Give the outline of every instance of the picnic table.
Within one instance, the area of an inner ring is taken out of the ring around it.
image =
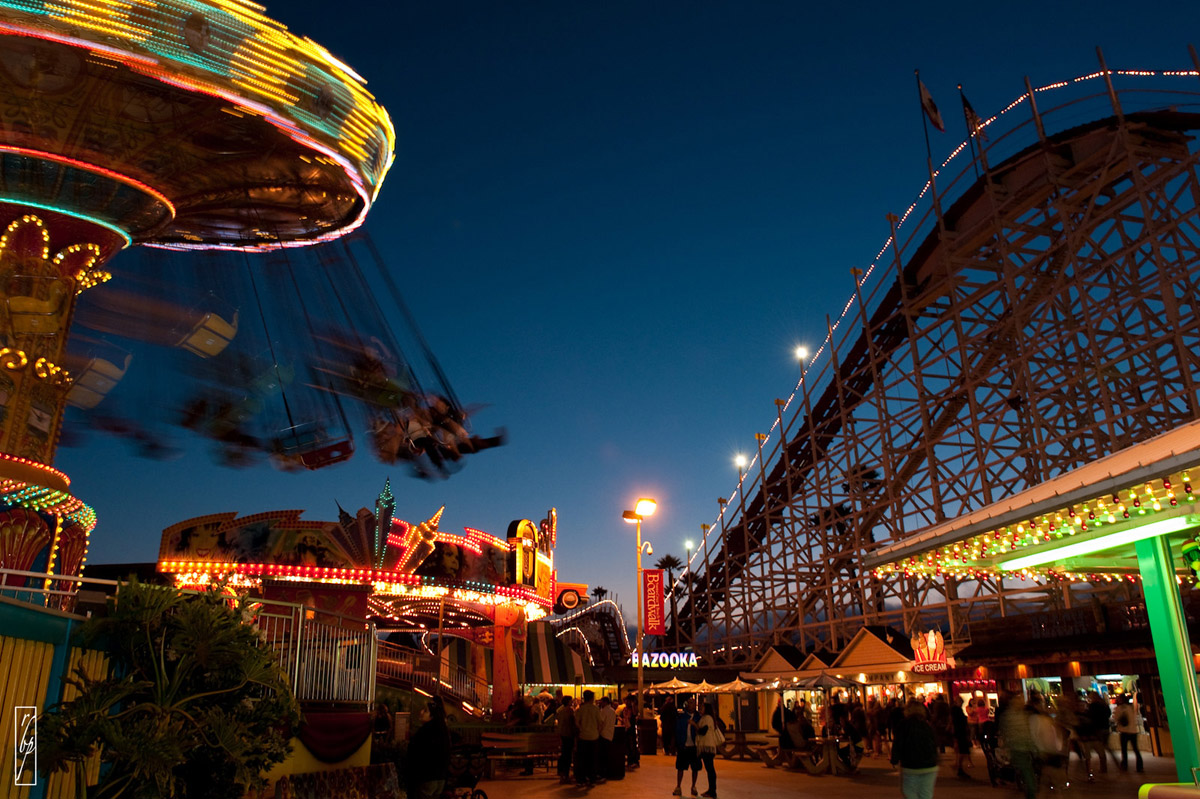
[[[737,759],[741,760],[754,759],[758,755],[750,747],[756,744],[762,744],[765,739],[761,739],[765,731],[761,730],[725,730],[726,741],[719,753],[726,759]],[[755,740],[748,739],[750,735],[759,737]]]

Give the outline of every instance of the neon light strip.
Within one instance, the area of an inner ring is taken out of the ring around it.
[[[294,36],[283,26],[243,4],[224,2],[151,2],[171,22],[182,22],[192,11],[202,14],[213,30],[207,55],[194,54],[179,39],[179,26],[151,25],[144,13],[130,14],[130,6],[113,0],[66,0],[50,8],[34,8],[8,0],[0,0],[0,6],[59,25],[99,28],[130,46],[150,51],[173,66],[205,73],[208,78],[227,81],[264,99],[280,104],[279,114],[301,114],[308,126],[328,137],[361,161],[364,171],[375,172],[376,164],[365,162],[367,142],[379,135],[386,160],[372,176],[376,194],[394,156],[395,132],[385,111],[362,86],[360,77],[310,39]],[[158,59],[78,38],[69,31],[46,30],[43,24],[29,29],[10,22],[3,26],[21,35],[43,38],[106,53],[125,63],[136,62],[152,68],[167,66]],[[302,109],[298,92],[316,99],[325,88],[335,89],[332,119],[324,119]],[[228,38],[238,43],[234,49],[223,46]]]
[[[35,461],[0,452],[0,460],[16,463],[23,465],[32,467],[45,472],[62,480],[69,486],[71,481],[67,474],[48,465]]]
[[[159,191],[148,185],[110,169],[79,160],[38,150],[8,145],[0,144],[0,152],[8,152],[19,155],[33,157],[74,167],[99,174],[129,186],[141,192],[149,195],[164,205],[168,209],[172,219],[176,216],[176,209],[173,203]]]
[[[118,235],[124,242],[122,249],[129,247],[133,241],[131,236],[123,230],[108,222],[82,213],[24,199],[15,198],[0,194],[0,203],[7,203],[23,207],[36,208],[70,217],[91,223],[104,228]]]
[[[997,564],[998,569],[1006,571],[1014,571],[1102,551],[1146,539],[1169,534],[1196,526],[1197,522],[1186,517],[1178,517],[1150,523],[1100,537],[1034,553]]]

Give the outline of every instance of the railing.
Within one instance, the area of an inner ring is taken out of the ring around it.
[[[490,708],[490,686],[467,670],[450,663],[443,658],[439,666],[437,656],[386,642],[379,642],[376,662],[378,677],[411,685],[433,695],[448,695],[484,711]]]
[[[0,569],[0,595],[14,600],[55,610],[89,616],[95,608],[103,607],[106,595],[112,593],[120,584],[116,581],[6,569]],[[96,605],[92,608],[84,607],[90,599]]]
[[[285,635],[274,642],[280,654],[281,665],[289,670],[297,699],[312,701],[362,703],[373,701],[378,643],[373,625],[362,620],[285,603],[264,603],[263,610],[272,609],[270,624],[279,624],[279,633],[291,626],[290,635]],[[288,610],[294,614],[290,626],[283,621]]]

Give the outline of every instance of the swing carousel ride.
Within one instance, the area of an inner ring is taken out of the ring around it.
[[[354,449],[343,401],[357,405],[383,461],[412,460],[422,475],[444,474],[465,453],[499,443],[467,433],[466,415],[430,356],[440,390],[427,393],[393,338],[353,254],[355,246],[379,258],[368,238],[340,240],[363,223],[393,158],[394,134],[390,119],[354,72],[316,43],[291,33],[248,0],[65,0],[52,4],[0,1],[0,335],[0,567],[69,575],[80,573],[96,514],[71,493],[69,477],[52,466],[57,445],[75,439],[67,405],[77,429],[97,429],[128,437],[145,456],[169,454],[160,426],[185,427],[215,442],[223,462],[239,466],[260,454],[282,468],[317,468],[346,459]],[[141,346],[149,353],[143,366],[165,411],[157,417],[119,397]],[[132,244],[161,248],[151,257],[137,246],[114,277],[109,259]],[[320,302],[340,304],[338,314],[321,314]],[[175,370],[170,381],[157,369]]]

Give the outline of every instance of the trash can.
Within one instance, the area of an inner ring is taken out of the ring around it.
[[[601,764],[601,772],[604,777],[611,780],[619,780],[625,778],[626,768],[626,728],[618,726],[614,730],[614,737],[608,749],[607,761]]]
[[[643,755],[653,755],[657,754],[657,739],[658,735],[656,719],[637,719],[637,726],[639,753]]]

